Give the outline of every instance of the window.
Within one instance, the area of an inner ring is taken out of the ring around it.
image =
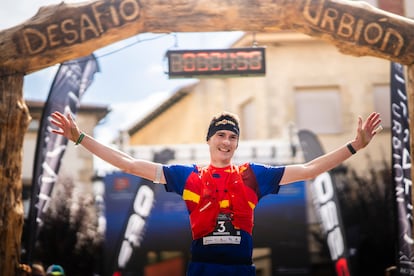
[[[373,89],[374,101],[374,105],[375,111],[380,113],[381,114],[382,126],[385,128],[390,128],[391,126],[391,95],[390,86],[388,85],[375,85]]]
[[[253,99],[250,99],[241,105],[241,119],[240,117],[241,123],[240,121],[241,127],[241,135],[244,141],[245,140],[251,140],[256,138],[255,133],[256,135],[255,120],[255,110],[254,103]]]
[[[338,133],[342,131],[342,106],[339,92],[337,88],[298,88],[295,93],[296,115],[296,124],[298,129],[307,129],[317,133],[326,133],[324,134]]]

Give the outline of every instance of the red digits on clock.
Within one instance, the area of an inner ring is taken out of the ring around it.
[[[245,52],[240,52],[238,53],[237,54],[237,66],[236,64],[237,70],[243,71],[248,69],[249,61],[249,54]]]
[[[183,56],[184,68],[183,68],[185,72],[192,72],[196,70],[195,62],[196,58],[196,55],[193,53],[185,53]]]
[[[222,70],[221,60],[221,56],[220,53],[216,52],[213,52],[209,55],[211,56],[210,65],[210,70],[214,71],[218,71]]]
[[[262,66],[261,52],[257,51],[253,52],[251,52],[249,58],[249,68],[252,70],[260,70]]]
[[[177,53],[175,53],[170,55],[170,70],[173,72],[182,72],[183,70],[183,62],[181,54]]]
[[[186,50],[170,51],[168,55],[169,61],[170,76],[223,75],[235,75],[239,74],[245,76],[252,74],[265,74],[264,61],[264,48],[242,48],[244,49],[206,50]]]
[[[234,62],[233,62],[236,55],[235,53],[223,53],[222,56],[222,66],[224,71],[230,71],[234,70]]]

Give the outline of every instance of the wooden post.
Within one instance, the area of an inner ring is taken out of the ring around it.
[[[21,176],[22,152],[24,134],[27,128],[30,118],[28,109],[24,102],[22,90],[23,84],[23,74],[7,70],[0,70],[0,165],[0,245],[0,275],[18,275],[17,271],[21,253],[21,237],[23,226],[22,180]]]

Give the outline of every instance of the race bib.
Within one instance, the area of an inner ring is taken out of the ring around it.
[[[203,237],[203,245],[218,244],[240,244],[241,238],[240,230],[236,230],[231,222],[231,218],[230,214],[224,214],[220,213],[217,218],[217,223],[214,231],[207,236]]]

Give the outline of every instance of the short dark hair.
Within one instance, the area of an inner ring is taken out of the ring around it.
[[[222,130],[228,130],[233,132],[239,136],[240,134],[239,119],[237,115],[229,112],[221,112],[212,118],[210,122],[206,138],[207,142],[217,131]]]

